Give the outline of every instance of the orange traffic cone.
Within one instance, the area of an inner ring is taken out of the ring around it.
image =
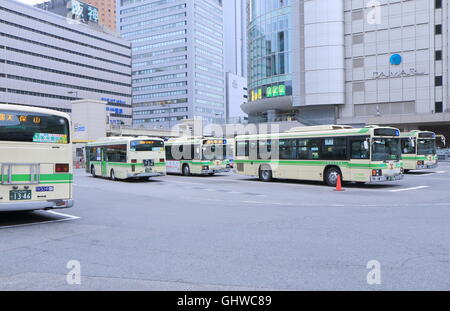
[[[336,187],[335,191],[345,191],[342,187],[341,176],[339,173],[337,180]]]

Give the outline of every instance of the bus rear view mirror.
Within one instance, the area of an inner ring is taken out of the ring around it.
[[[366,139],[363,144],[364,144],[364,148],[365,150],[369,150],[369,143]]]

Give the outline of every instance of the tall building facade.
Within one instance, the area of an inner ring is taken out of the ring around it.
[[[246,0],[229,0],[223,2],[224,12],[224,37],[225,54],[226,90],[226,123],[239,123],[244,122],[247,118],[246,114],[242,111],[241,106],[248,102],[247,69],[246,13]]]
[[[37,7],[51,12],[66,17],[73,15],[75,9],[80,12],[85,11],[85,13],[91,15],[91,20],[93,20],[100,25],[114,32],[116,31],[116,0],[47,0],[34,5]],[[87,5],[89,5],[96,8],[97,10],[90,9]]]
[[[149,127],[168,128],[185,119],[200,117],[207,123],[217,122],[225,117],[225,85],[223,29],[223,12],[221,0],[117,0],[118,13],[117,24],[123,38],[131,42],[133,54],[132,58],[133,112],[133,124],[139,127]]]
[[[71,101],[81,99],[102,100],[106,101],[111,123],[131,125],[131,46],[125,40],[94,30],[88,26],[43,10],[11,0],[1,0],[0,8],[0,103],[36,106],[71,112]]]
[[[249,0],[247,8],[248,18],[249,103],[243,105],[243,110],[249,114],[249,119],[258,122],[297,120],[307,125],[334,123],[351,124],[357,126],[367,124],[388,124],[407,129],[450,124],[450,111],[448,73],[449,21],[448,2],[439,0],[307,0]]]

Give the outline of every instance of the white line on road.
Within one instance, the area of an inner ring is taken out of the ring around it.
[[[419,187],[405,188],[403,189],[389,190],[391,192],[399,192],[406,191],[417,190],[421,189],[430,188],[430,186],[417,186]]]
[[[255,201],[241,201],[241,203],[245,203],[256,204],[265,204],[265,202]]]
[[[52,211],[43,211],[46,213],[50,213],[56,215],[62,216],[68,218],[62,219],[54,220],[39,222],[35,222],[31,223],[14,225],[6,226],[0,226],[0,230],[3,229],[14,228],[19,227],[23,227],[28,226],[45,224],[52,223],[68,221],[77,220],[75,219],[80,219],[81,217],[60,213]]]

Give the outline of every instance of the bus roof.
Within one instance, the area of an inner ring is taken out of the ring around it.
[[[221,137],[200,136],[184,136],[186,137],[171,138],[165,142],[167,143],[165,144],[180,144],[184,143],[188,144],[193,143],[199,143],[203,141],[204,140],[228,140]]]
[[[107,145],[113,143],[127,143],[131,141],[140,140],[153,140],[164,141],[164,140],[160,138],[143,136],[135,137],[130,137],[126,136],[126,137],[121,136],[118,136],[114,137],[107,137],[101,138],[94,142],[90,142],[85,146],[105,145]]]
[[[392,127],[385,126],[387,127],[373,126],[373,125],[362,128],[354,128],[350,126],[332,125],[328,126],[318,126],[295,128],[289,131],[281,133],[262,134],[250,135],[240,135],[235,137],[236,140],[249,139],[255,139],[263,137],[266,138],[281,138],[304,137],[309,137],[307,136],[315,137],[348,136],[369,135],[373,134],[376,129],[390,129],[399,130]],[[300,131],[297,129],[301,129]]]
[[[70,120],[70,116],[67,113],[51,109],[43,108],[32,106],[21,105],[5,104],[0,104],[0,110],[19,111],[36,113],[52,115],[56,116],[63,117]]]
[[[399,135],[402,137],[419,137],[420,134],[433,134],[431,135],[435,136],[437,135],[434,132],[430,131],[428,131],[414,130],[409,132],[404,132]]]

